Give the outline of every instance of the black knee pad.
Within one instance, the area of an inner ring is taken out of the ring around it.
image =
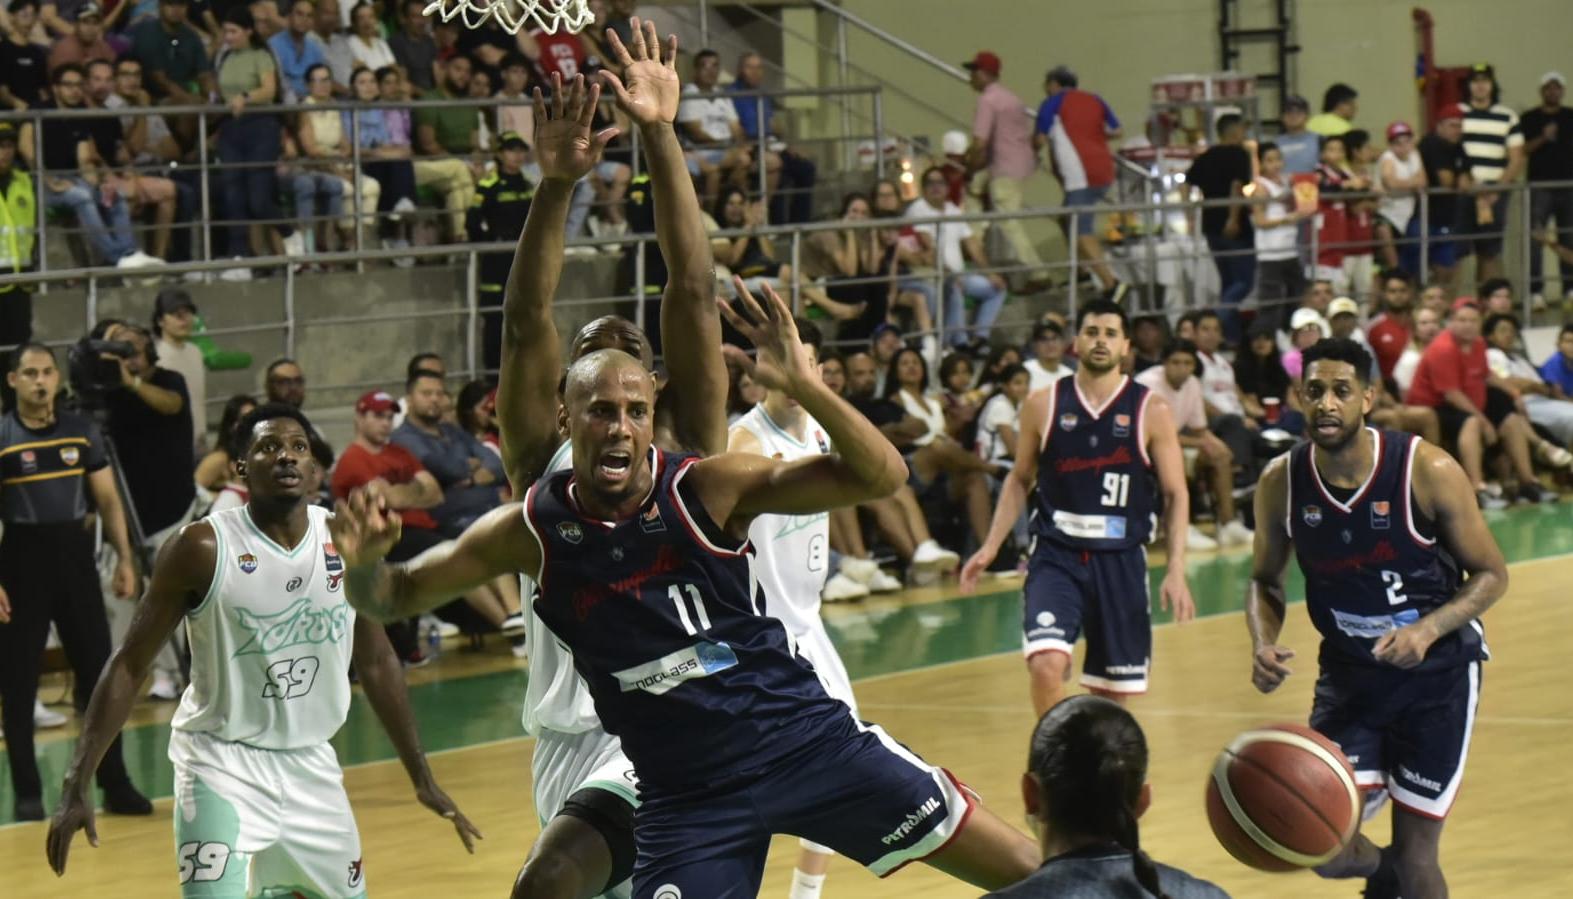
[[[606,790],[591,787],[577,791],[566,800],[559,814],[573,817],[587,824],[598,832],[606,844],[612,858],[611,873],[603,889],[610,889],[631,877],[636,859],[634,832],[634,807],[620,795]]]

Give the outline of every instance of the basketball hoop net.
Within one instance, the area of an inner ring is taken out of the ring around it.
[[[446,22],[458,17],[467,28],[478,29],[490,18],[494,19],[510,33],[516,33],[532,21],[548,34],[555,34],[561,27],[572,33],[577,33],[595,20],[587,5],[587,0],[433,0],[424,9],[425,15],[436,15]]]

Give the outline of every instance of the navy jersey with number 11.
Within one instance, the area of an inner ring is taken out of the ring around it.
[[[1290,451],[1286,525],[1305,578],[1307,612],[1322,637],[1321,662],[1386,667],[1371,654],[1375,643],[1388,631],[1411,624],[1453,598],[1461,585],[1457,564],[1438,540],[1432,523],[1419,514],[1412,501],[1413,466],[1420,437],[1368,427],[1373,443],[1374,465],[1365,483],[1354,491],[1329,488],[1316,469],[1312,444],[1303,443]],[[1476,620],[1436,640],[1418,668],[1430,670],[1466,664],[1485,657],[1483,630]]]
[[[1078,550],[1118,550],[1146,544],[1153,528],[1154,502],[1150,461],[1146,447],[1145,415],[1151,395],[1146,387],[1126,377],[1101,407],[1095,409],[1082,395],[1074,376],[1060,379],[1049,390],[1048,415],[1044,425],[1038,467],[1034,532],[1041,537]]]
[[[848,716],[846,706],[828,697],[811,667],[799,657],[781,621],[766,614],[766,599],[754,572],[752,547],[721,532],[683,479],[699,458],[651,450],[652,492],[633,517],[616,523],[594,519],[580,511],[572,470],[551,474],[531,487],[524,504],[527,522],[544,553],[534,608],[545,625],[571,649],[575,666],[586,681],[606,731],[619,737],[640,778],[642,791],[717,783],[732,775],[761,767],[810,744],[829,722]]]

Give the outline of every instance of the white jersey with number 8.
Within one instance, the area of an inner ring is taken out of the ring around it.
[[[347,675],[351,660],[355,614],[342,592],[345,564],[333,546],[327,525],[328,511],[314,506],[307,510],[309,526],[301,542],[293,548],[281,547],[257,528],[246,507],[215,513],[205,519],[217,535],[217,559],[209,591],[198,606],[187,613],[186,624],[192,658],[191,681],[170,724],[175,729],[268,750],[296,749],[325,743],[344,725],[352,693]]]

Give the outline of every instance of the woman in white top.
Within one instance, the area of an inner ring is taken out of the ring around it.
[[[397,62],[387,42],[383,39],[377,17],[376,7],[372,3],[363,1],[353,7],[351,14],[351,33],[343,36],[344,41],[353,62],[351,68],[366,67],[374,72],[386,66],[392,66]]]
[[[1275,143],[1265,142],[1259,148],[1260,175],[1254,180],[1252,195],[1253,205],[1252,218],[1257,266],[1256,295],[1273,321],[1280,321],[1289,314],[1289,309],[1305,292],[1307,285],[1304,268],[1299,255],[1299,224],[1313,213],[1298,211],[1291,183],[1283,173],[1284,162],[1281,149]]]
[[[1019,434],[1019,419],[1021,406],[1027,396],[1030,384],[1030,376],[1025,367],[1019,364],[1010,366],[1002,371],[998,380],[998,390],[984,405],[978,417],[976,448],[978,454],[985,462],[1007,468],[1012,465]]]
[[[1384,192],[1380,200],[1374,228],[1385,269],[1400,265],[1400,256],[1394,240],[1400,236],[1410,240],[1418,239],[1420,222],[1416,212],[1418,194],[1427,187],[1427,178],[1411,127],[1404,121],[1395,121],[1387,127],[1388,148],[1379,158],[1378,182]],[[1418,247],[1406,244],[1404,255],[1418,265]]]
[[[1407,396],[1420,361],[1425,349],[1441,330],[1441,319],[1436,310],[1423,306],[1416,309],[1413,316],[1412,339],[1394,366],[1392,376],[1399,389],[1400,396]]]
[[[359,201],[363,224],[371,225],[374,221],[374,213],[380,197],[380,185],[375,179],[354,170],[350,164],[352,151],[348,137],[343,128],[343,118],[339,110],[312,110],[308,108],[299,113],[297,134],[302,154],[320,171],[337,177],[341,183],[347,212],[337,223],[342,236],[350,245],[355,219],[355,185],[351,175],[361,184]],[[333,85],[331,71],[326,64],[316,64],[306,72],[308,95],[303,101],[306,106],[331,102]]]
[[[918,350],[903,346],[891,360],[886,379],[885,398],[900,404],[908,414],[927,425],[924,433],[912,441],[912,449],[906,453],[910,471],[919,483],[914,488],[921,496],[941,474],[947,475],[949,499],[964,510],[975,538],[981,543],[987,537],[992,515],[992,507],[986,475],[1002,476],[1007,469],[1002,466],[989,464],[958,443],[946,433],[946,418],[940,401],[929,394],[929,377],[927,365]]]

